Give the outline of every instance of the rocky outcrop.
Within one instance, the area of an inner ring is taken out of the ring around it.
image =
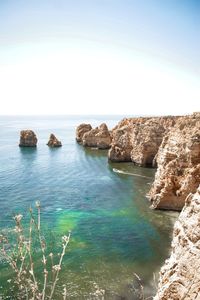
[[[31,130],[22,130],[20,133],[20,139],[19,146],[22,147],[36,147],[37,145],[37,138],[35,133]]]
[[[155,176],[155,180],[148,195],[152,203],[152,207],[155,208],[181,210],[184,205],[186,197],[190,193],[194,193],[200,183],[200,114],[197,113],[190,116],[181,117],[176,124],[168,133],[164,138],[155,159],[158,165],[158,168]]]
[[[109,160],[114,161],[128,161],[133,162],[137,165],[142,166],[153,166],[154,159],[160,145],[164,136],[169,129],[175,124],[177,117],[173,117],[169,116],[169,117],[138,118],[125,119],[120,122],[117,127],[112,130],[113,138],[111,148],[108,155]]]
[[[131,157],[131,161],[140,166],[156,166],[154,159],[158,151],[159,147],[162,142],[163,138],[165,135],[175,123],[177,118],[173,117],[161,117],[157,118],[151,118],[142,123],[137,124],[134,127],[131,139],[132,144]]]
[[[171,256],[165,263],[161,270],[157,293],[153,300],[200,300],[200,227],[200,186],[194,195],[190,194],[187,198],[183,209],[174,227]]]
[[[106,149],[110,148],[111,142],[111,134],[106,124],[104,123],[94,129],[92,129],[91,125],[87,124],[82,124],[77,127],[76,133],[76,140],[84,146],[87,147],[94,147],[100,149]]]
[[[113,138],[111,146],[111,148],[108,153],[108,156],[109,160],[118,162],[125,161],[131,161],[131,152],[132,148],[130,139],[132,128],[132,127],[125,125],[121,127],[120,127],[113,131]]]
[[[47,144],[49,147],[61,147],[62,145],[61,141],[58,140],[54,134],[51,134],[49,140]]]
[[[78,143],[82,143],[82,139],[84,134],[92,129],[92,126],[90,124],[86,124],[84,123],[82,124],[81,124],[77,127],[76,132],[76,140]]]

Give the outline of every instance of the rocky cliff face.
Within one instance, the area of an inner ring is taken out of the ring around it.
[[[197,113],[190,116],[182,117],[177,120],[176,124],[165,136],[160,147],[155,159],[157,163],[158,167],[153,185],[148,195],[152,203],[152,207],[155,208],[181,210],[184,205],[186,197],[190,193],[194,193],[200,183],[200,114]]]
[[[190,194],[187,198],[183,209],[174,227],[171,256],[165,263],[161,270],[157,294],[154,298],[154,300],[200,300],[200,227],[200,186],[195,194]]]
[[[112,141],[111,148],[108,153],[108,156],[109,160],[114,161],[120,162],[121,161],[131,161],[131,150],[132,150],[130,138],[131,137],[131,133],[133,129],[133,124],[128,120],[124,120],[124,122],[121,122],[112,132],[112,137],[113,137]]]
[[[82,124],[77,127],[76,134],[76,140],[84,146],[89,147],[95,147],[99,149],[106,149],[110,148],[112,138],[111,135],[110,131],[108,129],[107,125],[104,123],[94,129],[93,130],[90,124]]]
[[[164,136],[168,131],[175,123],[178,117],[173,117],[168,117],[141,118],[124,119],[120,122],[117,127],[114,128],[112,134],[113,134],[113,138],[110,150],[108,156],[111,161],[131,161],[140,166],[150,166],[154,165],[154,158],[158,151],[160,145]]]
[[[37,138],[35,133],[31,130],[24,130],[20,132],[20,139],[19,146],[22,147],[36,147],[37,145]]]
[[[61,147],[62,145],[61,141],[58,140],[54,134],[51,134],[49,140],[47,144],[49,147]]]
[[[154,208],[181,210],[184,205],[185,200],[188,194],[195,191],[200,183],[200,113],[194,113],[193,115],[180,117],[169,116],[165,117],[139,118],[127,118],[122,120],[110,133],[105,123],[94,129],[88,124],[81,124],[77,129],[77,141],[88,147],[96,147],[100,149],[105,149],[110,148],[108,155],[109,160],[117,162],[125,161],[132,162],[140,166],[157,166],[158,168],[156,173],[155,180],[148,195]]]

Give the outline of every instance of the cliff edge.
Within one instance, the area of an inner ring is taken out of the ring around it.
[[[195,194],[191,194],[187,197],[184,208],[175,224],[174,228],[172,246],[171,256],[165,263],[160,272],[160,276],[157,293],[153,300],[200,300],[200,226],[200,185]]]
[[[156,173],[154,182],[148,194],[149,199],[152,203],[152,207],[155,208],[181,210],[184,205],[187,194],[195,192],[200,183],[200,113],[194,113],[193,115],[181,117],[177,121],[174,127],[170,129],[163,139],[155,159],[158,168]]]
[[[109,150],[108,157],[110,161],[120,162],[127,161],[132,162],[137,165],[142,166],[155,166],[154,159],[158,151],[160,145],[163,139],[166,134],[175,123],[178,117],[168,116],[164,117],[140,118],[131,118],[122,120],[112,131],[112,140],[111,149]]]

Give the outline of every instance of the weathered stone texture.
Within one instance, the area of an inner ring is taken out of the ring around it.
[[[37,145],[37,138],[35,133],[31,130],[22,130],[20,133],[20,139],[19,146],[22,147],[36,147]]]
[[[161,269],[157,293],[153,300],[200,300],[200,186],[195,194],[190,194],[187,198],[183,209],[174,227],[171,256],[167,259],[164,265]]]

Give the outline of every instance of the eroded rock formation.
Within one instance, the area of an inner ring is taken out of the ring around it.
[[[184,205],[186,197],[190,193],[194,193],[200,183],[200,114],[197,113],[190,116],[181,117],[176,123],[176,124],[168,133],[164,138],[155,159],[156,159],[158,166],[154,182],[148,196],[152,203],[153,208],[171,209],[176,210],[181,210]]]
[[[169,116],[169,117],[140,118],[136,118],[126,119],[122,120],[113,130],[113,138],[111,148],[108,155],[110,161],[131,161],[140,166],[153,166],[154,158],[158,151],[158,149],[166,132],[175,124],[177,117],[173,117]]]
[[[37,145],[37,138],[35,133],[31,130],[22,130],[20,133],[20,139],[19,146],[22,147],[36,147]]]
[[[110,148],[111,142],[111,134],[106,124],[104,123],[94,129],[93,130],[90,124],[82,124],[77,127],[76,133],[76,139],[78,142],[83,144],[83,146],[90,147],[95,147],[99,149],[106,149]]]
[[[49,147],[61,147],[62,145],[61,141],[58,140],[54,134],[51,134],[49,140],[47,144]]]
[[[200,300],[200,227],[200,186],[195,194],[190,194],[187,198],[183,209],[174,227],[171,256],[165,263],[161,270],[157,294],[154,298],[154,300]]]
[[[131,161],[131,150],[132,150],[130,138],[132,129],[132,126],[129,126],[125,125],[120,127],[115,130],[113,130],[113,138],[111,146],[111,148],[108,153],[108,156],[109,160],[114,161]]]
[[[81,124],[77,127],[76,132],[76,140],[78,143],[82,143],[82,139],[84,134],[92,129],[92,126],[89,124],[83,124],[85,123]]]

